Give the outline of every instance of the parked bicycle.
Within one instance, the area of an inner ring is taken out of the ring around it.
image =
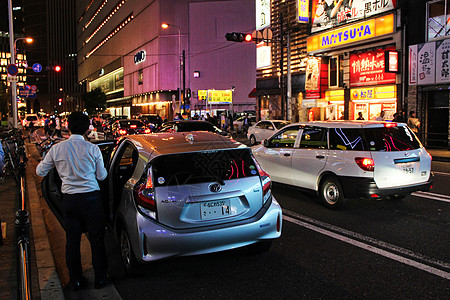
[[[8,174],[12,176],[18,186],[21,184],[21,177],[23,177],[25,173],[25,167],[27,160],[25,152],[25,143],[22,134],[21,130],[17,129],[13,129],[11,130],[2,132],[0,135],[4,156],[4,163],[3,170],[0,170],[3,177]]]

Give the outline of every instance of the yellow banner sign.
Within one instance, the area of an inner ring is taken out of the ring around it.
[[[354,25],[345,26],[334,30],[328,30],[324,33],[308,37],[307,40],[307,51],[310,52],[334,47],[355,42],[372,38],[382,35],[392,33],[394,32],[394,18],[393,14],[392,14],[362,22],[355,23]]]
[[[351,95],[351,100],[366,100],[389,99],[396,99],[397,96],[396,85],[389,85],[387,86],[382,86],[366,88],[361,88],[351,89],[350,93]]]
[[[209,102],[207,103],[216,104],[231,104],[232,102],[232,91],[230,90],[198,90],[198,97],[199,101],[206,100]]]

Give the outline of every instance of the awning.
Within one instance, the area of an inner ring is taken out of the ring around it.
[[[256,88],[257,87],[253,88],[251,92],[248,94],[248,98],[255,98],[257,97]]]

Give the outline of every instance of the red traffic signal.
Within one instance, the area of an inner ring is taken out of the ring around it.
[[[57,65],[54,67],[54,69],[56,72],[60,72],[61,70],[61,66]]]
[[[245,42],[252,42],[253,37],[252,36],[251,34],[246,34],[244,38]]]
[[[252,42],[252,38],[253,39],[251,34],[247,34],[238,32],[233,32],[229,33],[225,33],[227,34],[225,36],[227,41],[240,42]]]

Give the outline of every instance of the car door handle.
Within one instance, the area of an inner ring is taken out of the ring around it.
[[[290,153],[285,153],[283,154],[285,157],[289,157],[290,155]]]
[[[319,159],[323,159],[326,157],[322,155],[317,155],[316,158]]]

